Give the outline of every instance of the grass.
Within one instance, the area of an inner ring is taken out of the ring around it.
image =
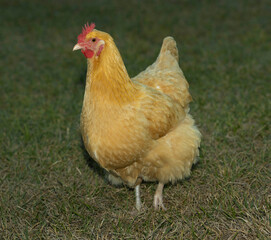
[[[271,205],[270,122],[270,62],[271,58],[270,33],[270,7],[267,1],[133,1],[73,1],[5,1],[1,2],[0,29],[1,60],[0,65],[0,214],[0,239],[198,239],[268,239],[271,234]],[[145,208],[142,212],[135,212],[134,192],[128,188],[116,188],[108,184],[101,171],[86,157],[79,133],[79,119],[83,98],[86,61],[82,54],[71,52],[82,25],[88,21],[96,22],[97,28],[110,33],[115,39],[130,75],[134,76],[155,60],[164,37],[171,34],[176,40],[180,50],[180,64],[189,82],[194,101],[191,105],[191,111],[203,135],[200,162],[194,167],[190,178],[175,185],[168,185],[163,193],[167,212],[154,212],[152,205],[156,184],[146,183],[142,185],[142,198]]]

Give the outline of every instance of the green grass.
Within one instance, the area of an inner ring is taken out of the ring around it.
[[[268,239],[271,234],[271,201],[270,124],[271,115],[270,102],[270,64],[271,60],[270,1],[135,1],[39,1],[28,1],[1,1],[0,60],[0,239],[206,239]],[[189,82],[194,101],[191,105],[191,111],[203,135],[200,162],[194,167],[190,178],[177,184],[167,186],[163,194],[167,212],[154,212],[152,205],[156,184],[142,183],[142,199],[144,203],[144,211],[135,212],[134,192],[127,188],[116,188],[108,184],[101,171],[86,156],[79,134],[79,118],[83,99],[86,61],[82,54],[72,51],[82,25],[88,21],[95,21],[98,29],[108,32],[113,36],[131,76],[135,75],[154,61],[159,51],[163,37],[171,34],[177,41],[180,51],[180,64]]]

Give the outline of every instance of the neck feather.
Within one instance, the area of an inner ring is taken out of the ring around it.
[[[88,59],[87,80],[87,85],[89,89],[85,91],[90,91],[91,97],[94,101],[96,100],[109,101],[112,103],[120,104],[124,104],[128,102],[133,101],[135,94],[136,89],[128,74],[120,54],[111,36],[106,42],[106,44],[100,56],[96,58]]]

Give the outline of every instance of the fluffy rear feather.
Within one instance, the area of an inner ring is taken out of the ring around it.
[[[149,181],[153,181],[157,180],[163,183],[174,182],[182,179],[189,176],[192,164],[196,162],[196,160],[199,155],[199,150],[201,134],[195,126],[194,121],[191,115],[187,114],[186,118],[174,129],[165,136],[157,140],[153,145],[152,149],[148,152],[147,156],[143,160],[143,167],[141,172],[141,176],[144,180]]]

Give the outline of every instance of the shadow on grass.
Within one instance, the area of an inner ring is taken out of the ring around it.
[[[97,174],[103,179],[104,183],[114,186],[116,188],[121,188],[125,187],[132,190],[132,189],[127,186],[123,184],[120,184],[116,185],[110,182],[108,178],[109,173],[104,169],[93,159],[91,157],[88,153],[84,145],[82,137],[81,138],[81,142],[80,146],[82,150],[83,154],[84,157],[89,168],[95,172]]]
[[[84,157],[89,168],[90,168],[102,178],[103,178],[105,182],[106,180],[106,176],[107,174],[105,170],[101,167],[99,165],[95,160],[91,158],[91,157],[88,153],[84,145],[82,137],[81,138],[81,142],[80,146],[82,150]]]

